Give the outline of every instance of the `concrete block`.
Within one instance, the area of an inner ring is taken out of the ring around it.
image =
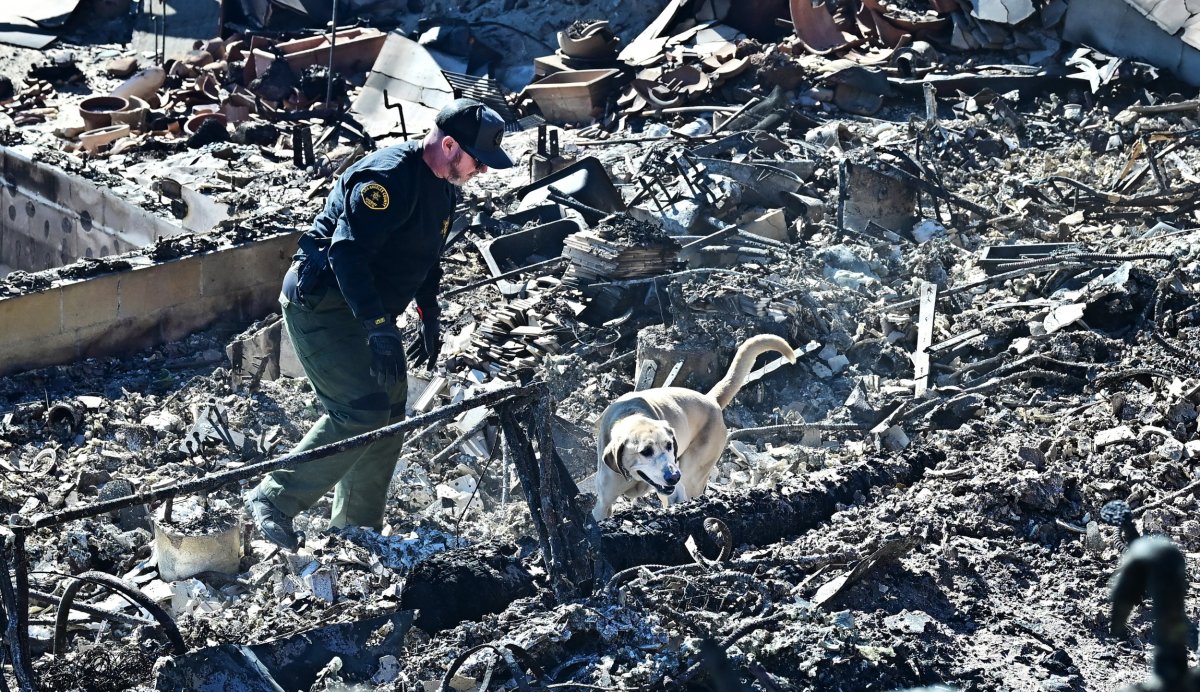
[[[7,263],[16,268],[30,271],[46,269],[87,257],[97,257],[133,250],[163,236],[178,234],[182,230],[169,221],[156,216],[122,199],[84,178],[68,173],[49,164],[32,160],[28,155],[6,147],[0,147],[0,172],[6,182],[0,216],[0,236],[7,257],[18,259]]]
[[[111,322],[117,319],[120,274],[109,274],[64,285],[61,289],[62,293],[63,331],[70,332],[83,327]]]
[[[44,335],[61,333],[62,327],[62,295],[58,287],[47,290],[29,293],[18,296],[0,298],[0,324],[5,334],[5,340],[17,342],[37,338]]]
[[[181,338],[221,320],[255,320],[278,309],[279,288],[285,268],[295,250],[297,234],[293,233],[201,257],[191,257],[150,265],[70,283],[49,290],[0,299],[0,375],[74,361],[82,357],[103,356],[139,350]]]
[[[159,328],[156,317],[139,315],[79,327],[68,333],[77,346],[78,352],[75,358],[97,357],[138,351],[161,343],[159,336]]]
[[[118,316],[123,318],[156,313],[171,307],[197,300],[200,296],[201,257],[187,257],[149,267],[136,269],[120,274]]]
[[[244,292],[251,287],[257,289],[267,285],[274,285],[277,292],[295,249],[295,236],[288,236],[240,246],[200,256],[202,266],[201,295],[206,296],[227,295]]]
[[[181,339],[193,332],[207,327],[220,320],[232,318],[241,319],[239,306],[231,305],[227,296],[215,296],[195,299],[176,305],[172,310],[161,312],[157,321],[159,342],[168,342]]]
[[[72,362],[80,357],[77,343],[73,334],[57,332],[53,334],[18,341],[6,342],[4,350],[0,354],[0,372],[14,372],[42,367],[51,364]]]

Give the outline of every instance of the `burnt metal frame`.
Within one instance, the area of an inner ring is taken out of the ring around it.
[[[32,692],[36,687],[29,645],[29,615],[30,587],[25,545],[28,535],[38,529],[58,526],[74,520],[98,516],[132,506],[170,500],[181,495],[211,491],[231,483],[256,478],[274,470],[292,468],[387,437],[443,421],[480,406],[494,406],[499,412],[505,447],[515,463],[538,534],[542,555],[557,598],[564,600],[587,595],[612,572],[601,555],[599,525],[575,502],[578,491],[554,448],[550,427],[552,405],[546,383],[537,382],[492,391],[335,443],[131,495],[32,517],[11,513],[7,518],[7,531],[0,536],[0,662],[11,662],[19,690]],[[172,622],[151,611],[177,649],[181,641]],[[64,595],[60,608],[71,608],[76,585],[69,598]]]

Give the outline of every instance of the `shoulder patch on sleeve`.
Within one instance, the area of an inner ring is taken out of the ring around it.
[[[386,188],[381,184],[377,182],[372,182],[362,187],[360,191],[361,198],[366,207],[372,210],[379,211],[386,210],[390,203],[390,196]]]

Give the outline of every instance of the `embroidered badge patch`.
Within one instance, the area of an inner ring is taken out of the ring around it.
[[[388,209],[390,201],[390,197],[385,187],[381,183],[372,182],[362,188],[360,193],[362,201],[369,209],[379,211]]]

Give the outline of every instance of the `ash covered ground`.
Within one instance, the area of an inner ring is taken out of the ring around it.
[[[559,349],[523,376],[545,381],[554,394],[560,449],[577,481],[592,471],[591,426],[608,401],[633,388],[637,345],[711,349],[723,369],[738,342],[764,330],[787,337],[801,357],[746,387],[724,414],[734,436],[704,497],[671,509],[623,504],[602,529],[659,554],[621,556],[646,567],[623,573],[588,599],[555,602],[520,486],[489,444],[441,453],[458,433],[444,427],[410,438],[396,475],[384,533],[326,530],[324,502],[298,519],[307,539],[299,557],[281,554],[251,535],[237,573],[163,582],[157,574],[148,517],[136,511],[32,533],[28,546],[31,585],[59,595],[74,575],[93,570],[121,576],[166,607],[191,651],[231,643],[259,643],[415,606],[445,616],[433,627],[412,629],[368,682],[350,682],[337,665],[327,666],[311,690],[431,690],[452,669],[456,689],[516,689],[535,664],[551,689],[886,690],[942,684],[966,690],[1110,690],[1147,678],[1153,648],[1149,607],[1136,609],[1130,636],[1110,636],[1108,586],[1126,545],[1112,501],[1126,502],[1136,531],[1166,535],[1184,549],[1189,575],[1198,569],[1197,428],[1197,194],[1196,109],[1140,114],[1130,106],[1193,98],[1196,90],[1127,62],[1102,84],[944,99],[936,121],[927,120],[920,97],[892,95],[873,116],[855,115],[794,93],[781,125],[742,158],[812,161],[801,192],[825,208],[787,209],[787,241],[727,245],[707,260],[722,271],[682,273],[644,286],[631,317],[593,326],[570,318],[576,295],[546,290],[540,311],[560,314]],[[267,456],[285,453],[320,412],[303,379],[249,380],[232,376],[225,347],[253,325],[230,322],[155,349],[0,377],[0,512],[30,516],[94,502],[106,485],[123,478],[140,490],[239,467],[249,460],[220,443],[188,448],[188,433],[212,406]],[[171,665],[170,649],[156,629],[76,617],[65,653],[49,654],[55,607],[35,602],[30,630],[38,677],[44,689],[149,690]],[[906,170],[923,181],[915,227],[847,231],[838,220],[847,160],[859,171]],[[618,142],[647,133],[614,129],[610,145],[564,133],[566,150],[597,155],[632,202],[638,176],[690,141]],[[614,26],[628,42],[652,14],[634,2],[518,7],[505,22],[561,28],[580,16],[630,17]],[[502,303],[494,288],[484,286],[449,298],[450,349],[469,349],[471,331]],[[932,343],[967,335],[934,358],[925,394],[914,394],[921,282],[939,287]],[[986,272],[981,257],[989,245],[1069,243],[1078,250],[1000,274]],[[767,55],[734,86],[766,97],[783,62],[818,83],[814,65],[749,42],[745,53]],[[504,204],[528,173],[520,167],[469,186],[471,205]],[[448,289],[488,276],[476,249],[462,243],[445,258]],[[405,591],[442,575],[461,580],[460,603],[411,603]],[[717,181],[725,201],[712,214],[728,219],[761,208],[749,190]],[[305,174],[289,171],[234,195],[251,211],[270,186],[304,188]],[[714,563],[714,541],[698,528],[713,516],[732,529],[731,554]],[[455,667],[458,655],[482,644],[514,645],[529,657],[510,667],[489,648]],[[473,20],[502,15],[498,1],[433,9]],[[273,212],[271,224],[302,228],[316,201]],[[238,508],[243,487],[234,483],[204,497],[210,508]],[[660,213],[670,229],[690,208],[644,205],[643,221]],[[964,69],[970,57],[948,51],[929,66],[944,73]],[[42,56],[14,50],[1,64],[19,74]],[[83,601],[137,613],[106,593],[85,591]],[[106,47],[86,44],[76,30],[71,48],[98,61]],[[534,146],[529,132],[508,138],[512,153],[527,156]],[[687,538],[698,541],[709,556],[688,566]],[[17,130],[11,137],[41,144],[47,133]],[[461,623],[454,612],[496,611]],[[1185,612],[1194,622],[1198,603],[1189,592]],[[621,218],[615,238],[637,227]],[[465,573],[494,589],[480,594]]]

